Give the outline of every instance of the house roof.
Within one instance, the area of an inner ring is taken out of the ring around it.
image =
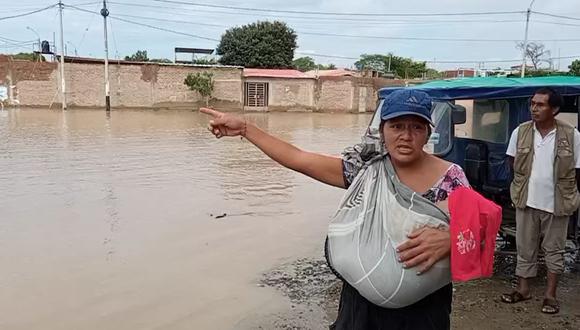
[[[305,72],[305,74],[311,77],[322,76],[337,77],[344,76],[357,76],[358,74],[357,72],[345,69],[335,69],[331,70],[312,70]]]
[[[264,69],[248,68],[244,68],[243,73],[244,77],[253,77],[276,78],[311,78],[302,72],[292,69]]]

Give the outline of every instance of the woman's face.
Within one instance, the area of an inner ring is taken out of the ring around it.
[[[412,115],[398,117],[387,121],[383,124],[383,134],[386,148],[392,159],[402,164],[406,164],[414,162],[423,156],[423,148],[428,139],[428,122],[420,117]]]

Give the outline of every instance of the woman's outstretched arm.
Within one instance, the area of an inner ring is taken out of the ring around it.
[[[218,138],[225,136],[243,136],[257,147],[269,157],[283,166],[301,173],[327,184],[338,187],[345,188],[345,183],[343,177],[342,160],[340,157],[324,155],[301,150],[293,145],[269,134],[256,126],[237,116],[227,114],[208,108],[201,108],[200,112],[214,117],[210,120],[208,129]]]

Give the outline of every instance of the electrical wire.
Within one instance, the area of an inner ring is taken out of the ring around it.
[[[465,22],[474,23],[488,22],[501,23],[521,23],[521,20],[429,20],[425,21],[411,20],[396,21],[388,20],[390,21],[380,20],[370,20],[352,19],[354,20],[341,21],[341,24],[350,23],[354,23],[358,27],[363,26],[372,26],[405,25],[422,25],[420,26],[444,24],[447,25],[451,23],[467,23]],[[115,14],[119,16],[138,18],[153,20],[174,22],[178,23],[225,27],[228,26],[207,23],[203,23],[166,19],[123,14]],[[311,24],[324,25],[328,25],[328,22],[316,21],[312,21],[312,18],[298,18],[298,19],[307,21],[309,25]],[[199,15],[194,15],[181,12],[179,15],[194,17],[199,17]],[[170,12],[156,11],[156,13],[174,15],[177,13]],[[237,13],[222,12],[226,14],[234,14],[238,17]],[[268,15],[264,15],[262,16],[271,17]]]
[[[391,40],[425,41],[446,42],[498,42],[509,43],[520,42],[520,39],[492,39],[470,38],[445,38],[423,37],[403,37],[383,36],[361,35],[354,35],[330,33],[306,31],[297,30],[296,32],[304,35],[327,36],[333,37],[356,38],[372,39]],[[116,14],[113,18],[120,20],[124,20],[118,16],[165,22],[214,27],[226,28],[230,28],[230,26],[217,24],[201,23],[180,20],[149,17],[136,15]],[[547,40],[540,39],[536,40],[530,40],[530,42],[545,42],[549,41],[564,42],[580,42],[580,39],[559,39]],[[168,31],[169,29],[159,27],[155,27],[151,25],[146,24],[144,25],[152,28],[161,29]],[[204,38],[207,40],[220,41],[216,39],[197,36],[199,38]],[[171,30],[174,33],[183,34],[186,32]],[[126,21],[135,24],[145,24],[132,21]]]
[[[486,60],[426,60],[424,61],[418,60],[415,62],[422,62],[435,64],[436,63],[446,64],[463,63],[503,63],[516,62],[520,62],[523,60],[520,58],[518,59],[508,59]],[[307,56],[327,58],[347,59],[354,60],[360,60],[362,57],[353,57],[338,55],[334,55],[322,54],[306,52],[299,52],[299,51],[295,53]],[[580,58],[580,55],[575,55],[573,56],[568,56],[550,57],[545,60],[569,59],[576,58]]]
[[[416,14],[410,13],[352,13],[330,12],[308,11],[281,10],[243,7],[208,4],[196,3],[192,2],[169,0],[152,0],[156,2],[187,5],[202,7],[216,8],[247,11],[258,12],[265,12],[288,13],[294,14],[315,15],[349,16],[363,16],[386,17],[391,17],[395,16],[408,17],[433,16],[484,16],[497,15],[520,14],[524,14],[526,11],[512,11],[490,12],[472,12],[450,13],[420,13]]]
[[[537,14],[539,15],[546,16],[563,19],[573,20],[580,21],[580,18],[578,18],[567,16],[553,14],[541,12],[531,11],[531,13]]]
[[[16,15],[1,17],[0,16],[0,21],[9,19],[22,17],[31,15],[37,13],[45,11],[53,8],[57,6],[57,4],[55,4],[39,9],[35,10],[20,14]]]
[[[161,6],[111,1],[107,3],[117,5],[135,7],[173,10],[179,13],[179,15],[185,15],[197,17],[201,15],[193,15],[184,13],[184,11],[199,13],[203,13],[222,14],[238,16],[242,15],[249,16],[253,18],[257,17],[278,18],[307,21],[311,24],[315,23],[322,24],[328,24],[322,21],[351,22],[370,24],[374,23],[382,25],[397,25],[409,23],[412,24],[432,24],[455,23],[477,23],[475,22],[499,23],[516,22],[521,23],[523,19],[515,20],[492,20],[488,19],[460,20],[443,20],[439,19],[435,20],[399,20],[395,21],[391,20],[387,21],[379,19],[359,18],[329,17],[311,17],[298,16],[272,15],[254,13],[219,11],[193,9],[189,9],[174,7]],[[156,9],[156,13],[166,13],[171,15],[175,15],[175,12],[161,12]],[[317,21],[311,21],[315,18]]]
[[[218,39],[201,36],[188,33],[174,30],[143,23],[136,22],[118,17],[111,15],[107,17],[123,22],[140,26],[149,27],[149,28],[181,35],[183,35],[195,38],[219,42],[220,40]],[[100,13],[93,12],[89,10],[82,9],[74,6],[68,5],[67,7],[80,11],[94,14],[96,15],[100,15]]]

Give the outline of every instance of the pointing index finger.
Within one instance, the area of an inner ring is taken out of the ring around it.
[[[215,118],[221,117],[222,113],[213,109],[203,107],[199,109],[200,112],[205,114],[213,116]]]

